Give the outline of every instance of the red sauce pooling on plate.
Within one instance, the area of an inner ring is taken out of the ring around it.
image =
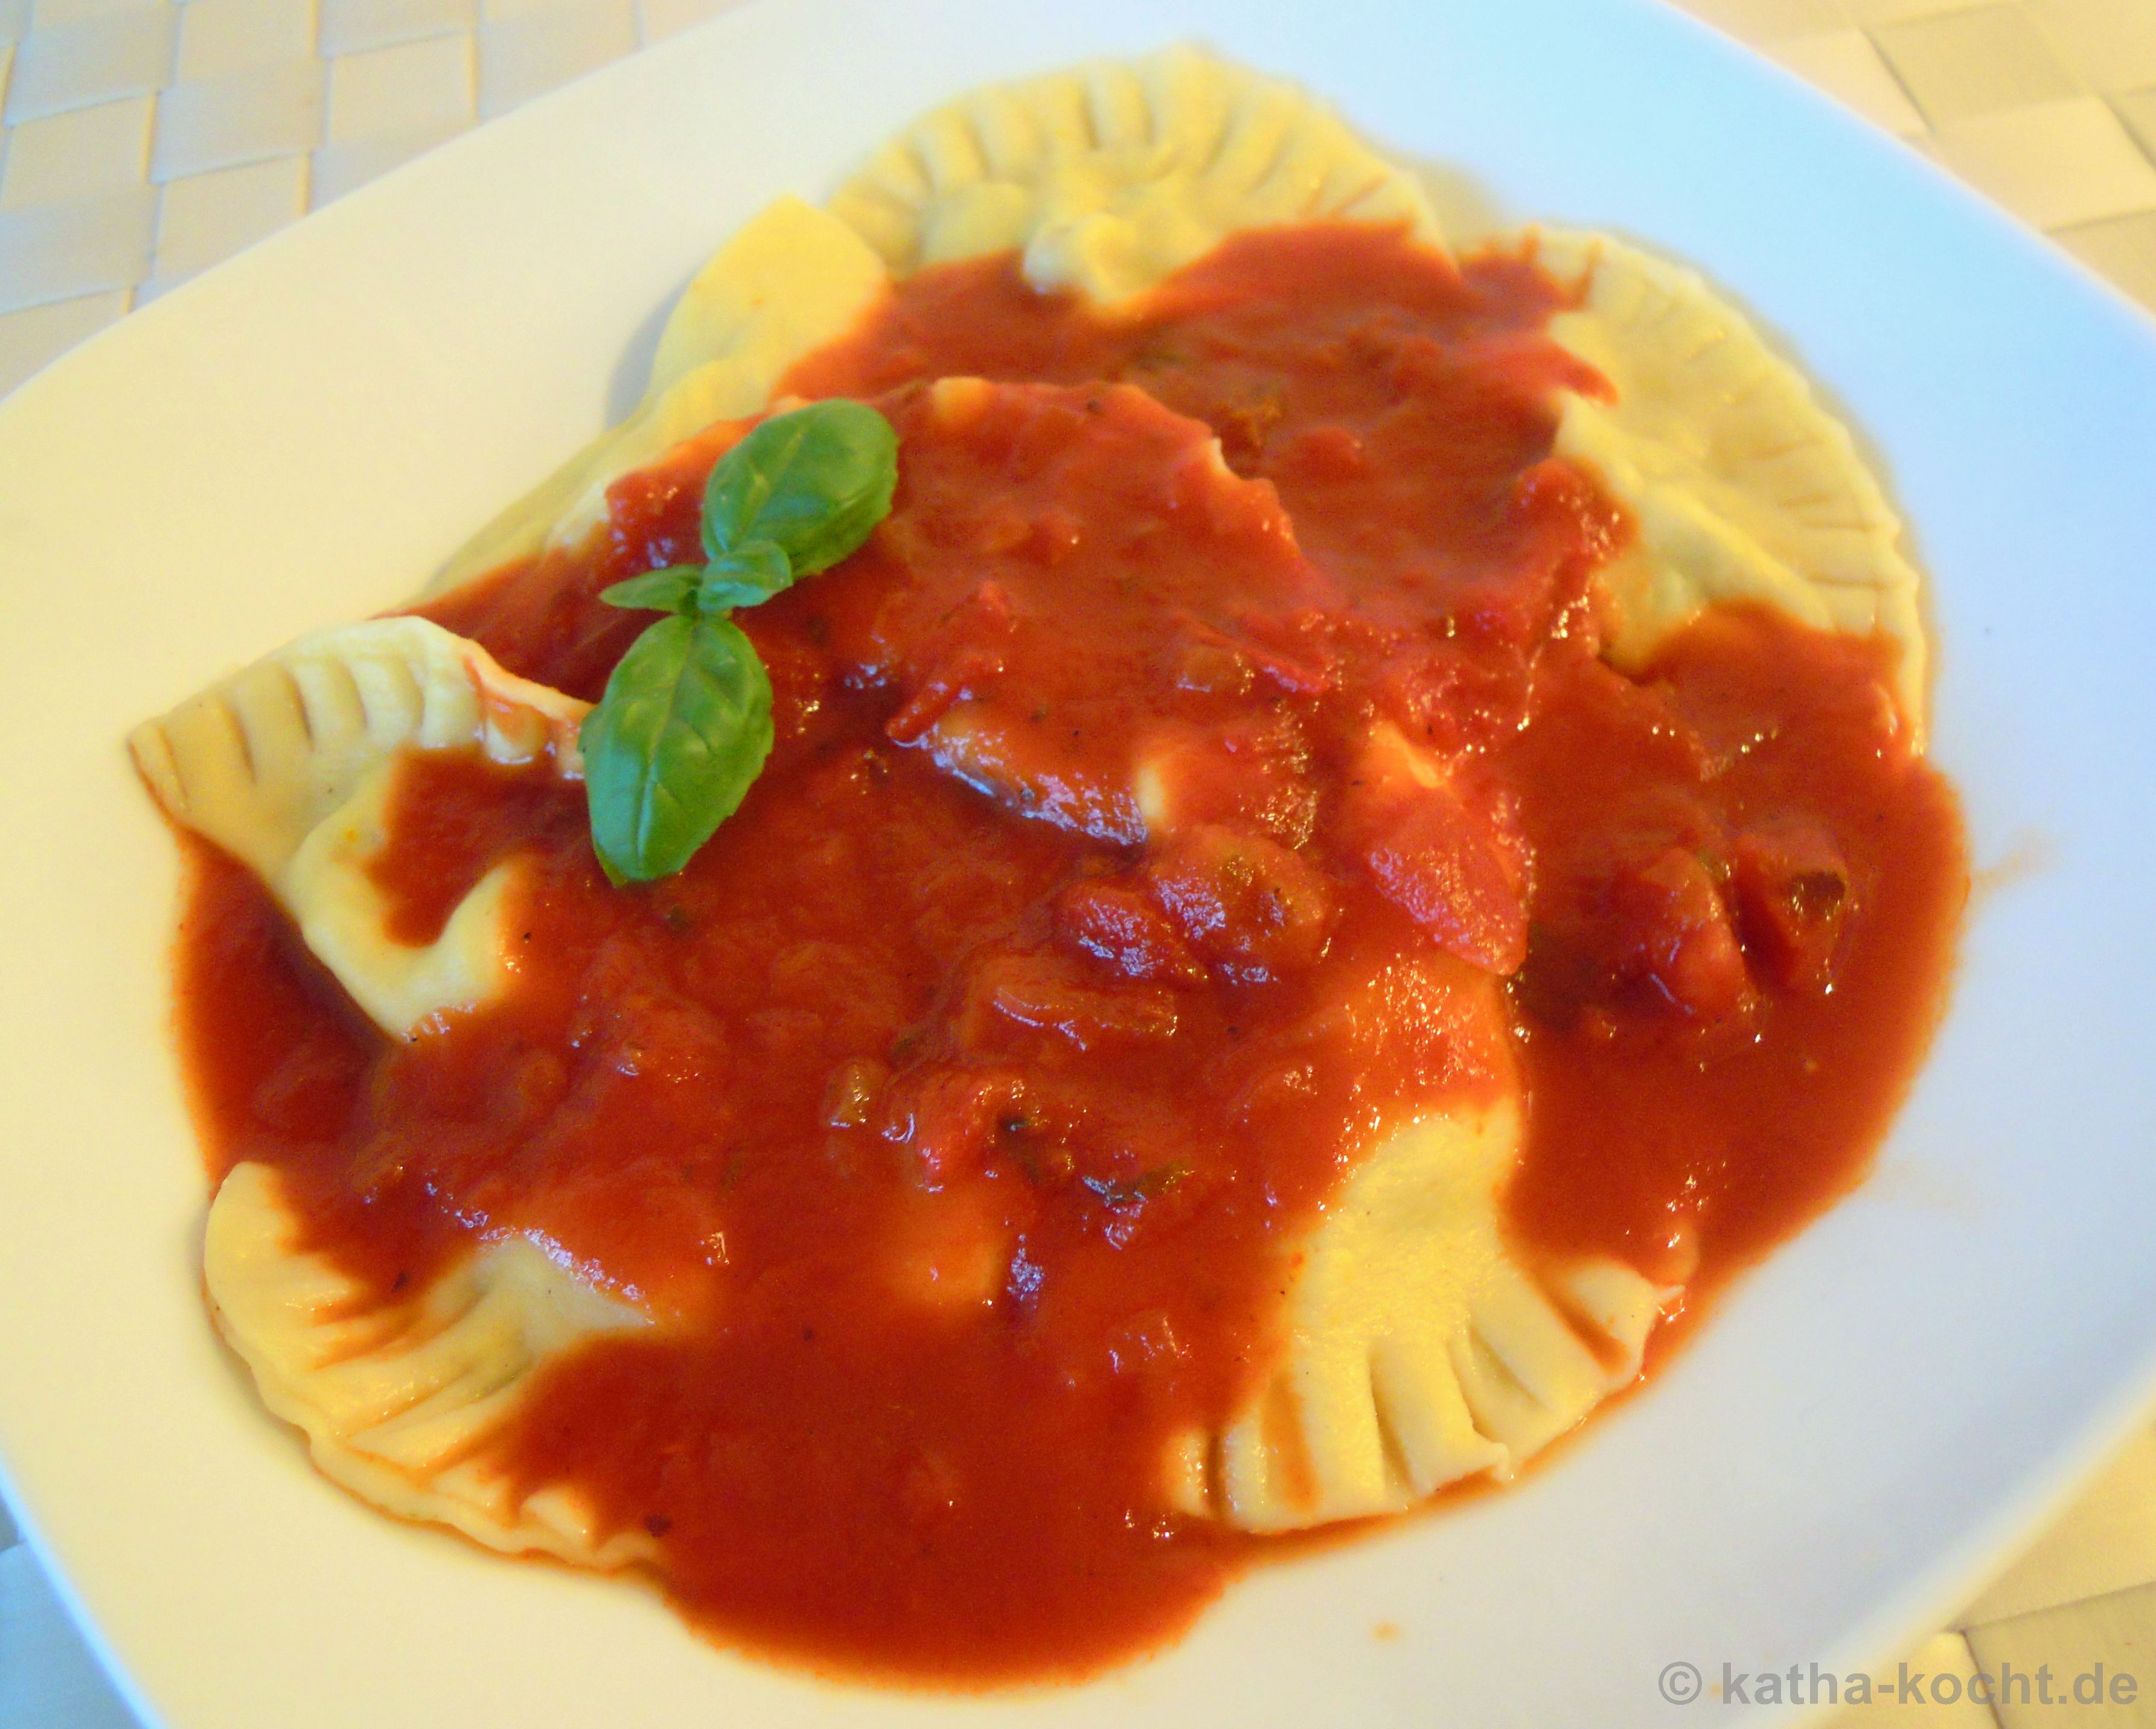
[[[642,1526],[671,1598],[716,1636],[823,1667],[954,1684],[1081,1674],[1168,1639],[1268,1543],[1169,1510],[1160,1464],[1171,1437],[1237,1412],[1271,1360],[1297,1247],[1382,1123],[1524,1084],[1529,1140],[1507,1205],[1523,1254],[1600,1251],[1707,1290],[1857,1178],[1923,1048],[1967,879],[1953,800],[1894,725],[1884,648],[1741,613],[1692,628],[1637,680],[1597,659],[1587,580],[1626,530],[1585,477],[1552,458],[1551,387],[1596,382],[1543,334],[1562,291],[1520,258],[1446,265],[1382,233],[1317,229],[1237,240],[1119,321],[1026,289],[1006,260],[926,272],[789,387],[876,400],[901,438],[896,507],[860,554],[741,618],[773,676],[778,744],[745,805],[678,879],[619,891],[597,873],[577,788],[449,757],[403,772],[378,873],[404,938],[424,941],[494,863],[525,859],[518,982],[509,998],[416,1043],[385,1039],[344,1003],[249,877],[206,854],[182,939],[182,1021],[218,1167],[254,1158],[281,1168],[319,1245],[390,1295],[490,1230],[536,1231],[660,1318],[649,1334],[594,1345],[552,1372],[499,1449],[504,1470],[578,1486],[616,1529]],[[591,699],[646,618],[598,604],[604,585],[694,555],[702,478],[738,428],[721,428],[616,487],[608,536],[429,607],[518,672]]]

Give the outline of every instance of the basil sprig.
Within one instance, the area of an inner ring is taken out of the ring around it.
[[[889,510],[896,479],[896,435],[880,413],[858,403],[832,399],[763,422],[716,463],[704,490],[701,535],[706,563],[652,571],[606,588],[599,598],[618,607],[668,613],[637,638],[611,675],[601,701],[584,718],[580,736],[594,850],[611,881],[649,880],[677,873],[742,801],[773,748],[772,685],[751,642],[730,617],[838,562],[858,548]]]

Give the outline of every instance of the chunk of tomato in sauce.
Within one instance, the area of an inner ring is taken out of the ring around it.
[[[1822,993],[1830,988],[1844,926],[1855,911],[1848,865],[1823,823],[1784,818],[1746,831],[1735,842],[1732,885],[1746,947],[1777,982],[1789,988]]]

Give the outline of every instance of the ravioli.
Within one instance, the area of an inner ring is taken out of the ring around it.
[[[435,576],[429,592],[444,592],[553,542],[572,546],[604,521],[606,487],[716,422],[738,418],[762,411],[788,367],[844,331],[889,280],[880,260],[848,226],[793,198],[771,204],[722,245],[684,290],[664,327],[644,395],[631,416],[589,444],[469,541]]]
[[[327,1476],[391,1512],[584,1566],[668,1565],[662,1492],[696,1452],[744,1519],[779,1470],[716,1427],[614,1495],[530,1465],[530,1426],[592,1421],[583,1376],[628,1338],[675,1346],[715,1312],[747,1339],[770,1291],[796,1285],[774,1385],[814,1385],[815,1261],[743,1275],[763,1119],[740,1093],[783,1090],[775,1049],[810,1049],[829,1070],[808,1152],[842,1175],[903,1155],[919,1188],[884,1224],[877,1319],[938,1362],[984,1316],[1034,1313],[1051,1226],[1117,1254],[1203,1182],[1138,1155],[1147,1095],[1072,1101],[1056,1089],[1111,1057],[1154,1087],[1219,1085],[1226,1143],[1322,1106],[1337,1147],[1322,1198],[1283,1201],[1277,1299],[1235,1392],[1147,1453],[1143,1509],[1226,1543],[1404,1510],[1463,1479],[1507,1480],[1638,1378],[1656,1326],[1687,1295],[1668,1257],[1539,1241],[1513,1205],[1540,1113],[1521,1029],[1559,977],[1563,1015],[1615,1025],[1629,992],[1696,1004],[1664,976],[1737,962],[1732,1025],[1757,1008],[1749,955],[1794,953],[1777,989],[1823,977],[1857,872],[1811,829],[1662,834],[1582,893],[1592,915],[1650,928],[1637,952],[1558,953],[1517,800],[1490,768],[1527,723],[1460,659],[1486,620],[1422,639],[1303,557],[1282,481],[1144,391],[1142,361],[1117,384],[1004,383],[933,372],[879,399],[903,430],[901,506],[860,554],[815,579],[836,599],[761,626],[799,816],[760,814],[781,857],[729,856],[727,890],[634,888],[661,934],[608,936],[586,965],[545,957],[572,1032],[522,1080],[574,1123],[606,1121],[626,1088],[660,1103],[619,1162],[655,1191],[696,1190],[696,1280],[732,1294],[675,1313],[574,1244],[490,1222],[422,1288],[386,1293],[341,1264],[278,1169],[242,1160],[211,1206],[204,1266],[216,1323]],[[1450,254],[1417,181],[1292,85],[1182,48],[977,91],[930,114],[869,159],[821,208],[782,198],[717,250],[669,316],[639,407],[487,526],[439,572],[424,598],[444,616],[499,580],[585,586],[678,562],[684,531],[614,490],[641,472],[685,493],[742,427],[786,404],[798,367],[857,338],[929,270],[1014,259],[1019,280],[1072,318],[1137,329],[1173,279],[1237,237],[1354,234],[1440,301],[1479,268]],[[1921,749],[1925,645],[1899,523],[1853,443],[1799,373],[1692,273],[1599,235],[1545,233],[1516,249],[1568,287],[1547,336],[1594,375],[1515,408],[1553,459],[1488,484],[1492,535],[1561,520],[1568,552],[1507,546],[1522,566],[1585,562],[1604,667],[1579,649],[1582,712],[1722,618],[1887,642],[1904,749]],[[584,701],[507,672],[482,644],[410,616],[308,636],[137,731],[134,756],[165,811],[253,870],[362,1013],[423,1067],[478,1015],[531,988],[510,931],[531,884],[515,852],[490,865],[428,945],[397,941],[377,883],[398,778],[422,753],[464,752],[577,784]],[[965,1500],[944,1452],[891,1463],[890,1434],[834,1443],[811,1425],[792,1444],[825,1489],[860,1471],[898,1483],[896,1521],[937,1518]],[[1413,384],[1541,340],[1526,324],[1481,346],[1327,332]],[[1192,1372],[1158,1303],[1108,1333],[1112,1371],[1146,1391]],[[1092,516],[1042,503],[1107,447],[1152,462]],[[1264,1073],[1236,1068],[1270,990],[1302,1015]],[[1354,438],[1306,439],[1299,472],[1348,473],[1365,454]],[[573,1141],[519,1128],[508,1165],[550,1173]],[[690,987],[731,992],[738,1020],[667,1045],[698,1013]],[[814,927],[817,897],[868,906],[855,947]],[[906,816],[855,833],[843,814],[894,786]],[[1055,1360],[1037,1377],[1079,1397],[1098,1366]],[[1176,1070],[1175,1039],[1217,1039],[1211,1063]],[[1159,653],[1111,639],[1147,607]],[[1491,266],[1473,292],[1537,295]],[[893,1434],[912,1421],[904,1384],[882,1408]],[[1207,1193],[1228,1213],[1255,1204],[1226,1180]],[[1483,732],[1453,727],[1449,706],[1480,703]],[[991,823],[1029,833],[985,857]],[[908,901],[911,869],[946,904]],[[666,1116],[693,1095],[709,1121]]]
[[[1556,450],[1589,470],[1634,516],[1636,541],[1599,573],[1611,659],[1629,670],[1643,666],[1670,636],[1710,606],[1744,601],[1768,605],[1813,628],[1889,637],[1897,649],[1897,688],[1905,721],[1922,736],[1926,654],[1917,610],[1918,574],[1900,551],[1901,524],[1845,426],[1819,406],[1809,381],[1693,272],[1604,236],[1553,231],[1537,237],[1536,257],[1560,278],[1578,283],[1579,307],[1552,321],[1552,336],[1609,381],[1612,398],[1565,392]]]
[[[311,948],[384,1031],[406,1037],[501,993],[514,967],[506,924],[515,864],[499,865],[468,894],[434,942],[414,947],[389,935],[384,898],[366,869],[384,843],[384,811],[398,764],[411,752],[473,749],[504,765],[548,758],[565,778],[581,774],[575,735],[586,705],[505,672],[484,649],[418,618],[403,618],[331,628],[302,638],[136,731],[129,743],[138,767],[169,816],[247,864],[279,895]]]
[[[377,1303],[332,1260],[307,1249],[304,1224],[286,1203],[277,1173],[259,1163],[240,1163],[226,1176],[208,1212],[203,1277],[218,1328],[249,1365],[264,1405],[306,1434],[315,1464],[333,1480],[398,1516],[445,1524],[490,1547],[509,1552],[541,1552],[578,1565],[611,1569],[649,1556],[643,1532],[603,1530],[572,1488],[520,1484],[488,1460],[487,1444],[549,1359],[595,1336],[644,1330],[652,1323],[637,1307],[594,1290],[526,1237],[511,1235],[483,1245],[405,1300]]]
[[[789,365],[844,332],[891,281],[928,265],[1019,249],[1036,287],[1070,289],[1101,305],[1129,300],[1237,231],[1323,219],[1404,226],[1419,239],[1441,245],[1435,214],[1413,177],[1377,156],[1331,113],[1292,86],[1183,47],[1126,64],[1113,62],[977,93],[927,118],[880,153],[820,209],[782,197],[721,246],[685,290],[665,325],[644,398],[631,416],[592,443],[459,549],[428,587],[439,594],[547,545],[574,545],[605,520],[607,486],[714,423],[761,412]]]
[[[1522,1147],[1521,1105],[1513,1078],[1495,1101],[1460,1103],[1393,1128],[1364,1156],[1312,1239],[1289,1300],[1286,1352],[1248,1408],[1216,1434],[1186,1437],[1172,1461],[1169,1478],[1177,1505],[1253,1531],[1274,1532],[1402,1511],[1450,1484],[1482,1475],[1507,1481],[1536,1454],[1637,1378],[1648,1336],[1681,1287],[1659,1287],[1620,1261],[1594,1256],[1540,1266],[1523,1263],[1507,1239],[1501,1201]],[[1485,1007],[1495,1041],[1502,1044],[1493,993]]]
[[[831,209],[866,238],[896,273],[1014,249],[1035,288],[1072,290],[1105,306],[1128,302],[1237,232],[1269,226],[1330,220],[1405,224],[1419,240],[1440,244],[1437,224],[1426,198],[1409,174],[1376,154],[1335,116],[1297,89],[1183,47],[1128,64],[1108,62],[974,93],[924,118],[882,151],[833,198]]]

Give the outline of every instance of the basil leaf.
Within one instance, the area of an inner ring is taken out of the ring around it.
[[[737,626],[721,619],[673,617],[652,624],[634,643],[613,672],[601,701],[584,719],[580,735],[593,843],[602,866],[613,882],[648,880],[676,873],[742,802],[773,746],[772,687],[752,644]]]
[[[713,561],[756,540],[773,541],[784,552],[797,577],[824,570],[854,552],[889,511],[896,478],[896,439],[891,424],[872,408],[836,398],[764,421],[723,456],[711,471],[705,494],[702,529],[705,551]]]
[[[750,541],[715,559],[702,572],[693,603],[697,613],[709,617],[734,608],[755,606],[791,585],[795,575],[785,552],[773,542],[758,540]]]
[[[627,609],[643,609],[684,613],[690,612],[703,571],[696,566],[678,566],[645,572],[603,589],[598,598],[608,604]]]
[[[735,608],[760,604],[802,577],[828,568],[857,548],[890,509],[896,480],[896,434],[881,415],[860,403],[830,400],[762,423],[716,464],[705,490],[702,536],[708,564],[649,572],[606,588],[599,598],[612,605],[672,613],[645,629],[616,666],[599,704],[587,715],[580,732],[594,852],[613,883],[654,880],[679,871],[741,803],[773,748],[772,685],[748,639],[725,616]]]

